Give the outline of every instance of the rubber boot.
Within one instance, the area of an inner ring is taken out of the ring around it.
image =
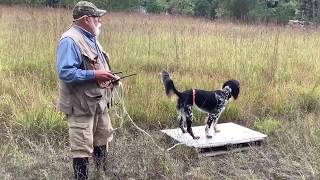
[[[88,169],[89,163],[88,158],[73,158],[73,163],[74,175],[76,180],[88,180]]]
[[[107,155],[106,145],[101,145],[103,146],[98,146],[94,147],[94,149],[93,153],[96,165],[97,172],[98,171],[102,170],[101,169],[101,167],[106,174],[107,162],[106,163]]]

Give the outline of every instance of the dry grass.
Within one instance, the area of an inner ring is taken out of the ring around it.
[[[191,88],[216,89],[228,78],[238,79],[241,83],[241,94],[239,100],[231,104],[221,118],[221,122],[234,122],[270,133],[267,142],[259,149],[252,148],[249,152],[211,158],[197,158],[194,150],[181,146],[167,153],[158,150],[147,137],[136,130],[126,120],[124,128],[117,132],[110,148],[110,165],[108,177],[115,179],[251,179],[317,179],[320,175],[320,159],[319,155],[320,133],[319,113],[320,108],[319,89],[319,31],[310,29],[292,29],[284,27],[259,25],[245,25],[222,22],[214,22],[193,18],[117,13],[111,13],[103,18],[104,23],[100,41],[111,55],[113,68],[128,73],[140,73],[136,77],[124,80],[126,96],[126,107],[137,124],[148,130],[162,147],[168,147],[174,143],[159,133],[159,129],[178,126],[175,120],[175,104],[166,98],[159,77],[159,72],[164,68],[172,72],[176,84],[179,89]],[[58,113],[55,108],[57,97],[57,78],[55,72],[55,49],[61,33],[65,31],[72,21],[70,11],[62,9],[41,9],[0,6],[0,140],[0,153],[1,157],[0,172],[0,179],[68,179],[72,178],[66,123],[62,114]],[[195,111],[195,125],[203,124],[204,115]],[[119,125],[119,119],[113,119],[115,127]]]

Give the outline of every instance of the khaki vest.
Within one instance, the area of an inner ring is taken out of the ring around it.
[[[96,80],[86,81],[79,83],[66,83],[59,79],[59,101],[58,106],[59,110],[63,112],[68,115],[91,115],[96,113],[96,111],[100,112],[104,112],[108,105],[111,105],[112,98],[112,94],[111,89],[107,88],[100,88],[100,87]],[[103,50],[101,46],[97,41],[97,43],[102,54],[100,57],[96,49],[90,46],[85,39],[86,37],[74,27],[72,27],[63,34],[60,40],[66,37],[71,37],[79,48],[82,55],[83,63],[83,67],[80,68],[86,70],[101,69],[110,70],[109,59],[107,55]],[[103,56],[107,62],[104,66],[102,62],[101,56]]]

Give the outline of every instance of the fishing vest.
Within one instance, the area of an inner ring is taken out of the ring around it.
[[[94,115],[97,111],[101,113],[111,104],[112,98],[112,89],[108,88],[102,88],[96,80],[92,80],[75,83],[66,83],[59,79],[59,96],[58,109],[68,115]],[[63,34],[60,40],[66,37],[72,38],[73,40],[80,50],[83,63],[81,66],[81,69],[86,70],[93,70],[104,69],[108,71],[110,70],[109,60],[108,56],[102,48],[100,44],[97,42],[101,55],[98,55],[99,52],[87,42],[86,37],[79,30],[74,27],[72,27]]]

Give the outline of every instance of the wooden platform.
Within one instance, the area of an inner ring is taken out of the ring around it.
[[[213,137],[209,139],[205,137],[205,126],[201,126],[193,127],[193,131],[196,136],[200,136],[201,139],[195,140],[187,133],[182,133],[181,128],[172,129],[167,129],[160,131],[164,133],[173,138],[179,142],[184,144],[187,146],[196,148],[200,155],[205,156],[213,156],[227,153],[229,152],[247,150],[251,146],[260,145],[263,140],[268,136],[261,133],[242,126],[238,125],[234,123],[224,123],[216,125],[220,132],[218,133],[214,133],[213,129],[210,129],[210,133]]]

